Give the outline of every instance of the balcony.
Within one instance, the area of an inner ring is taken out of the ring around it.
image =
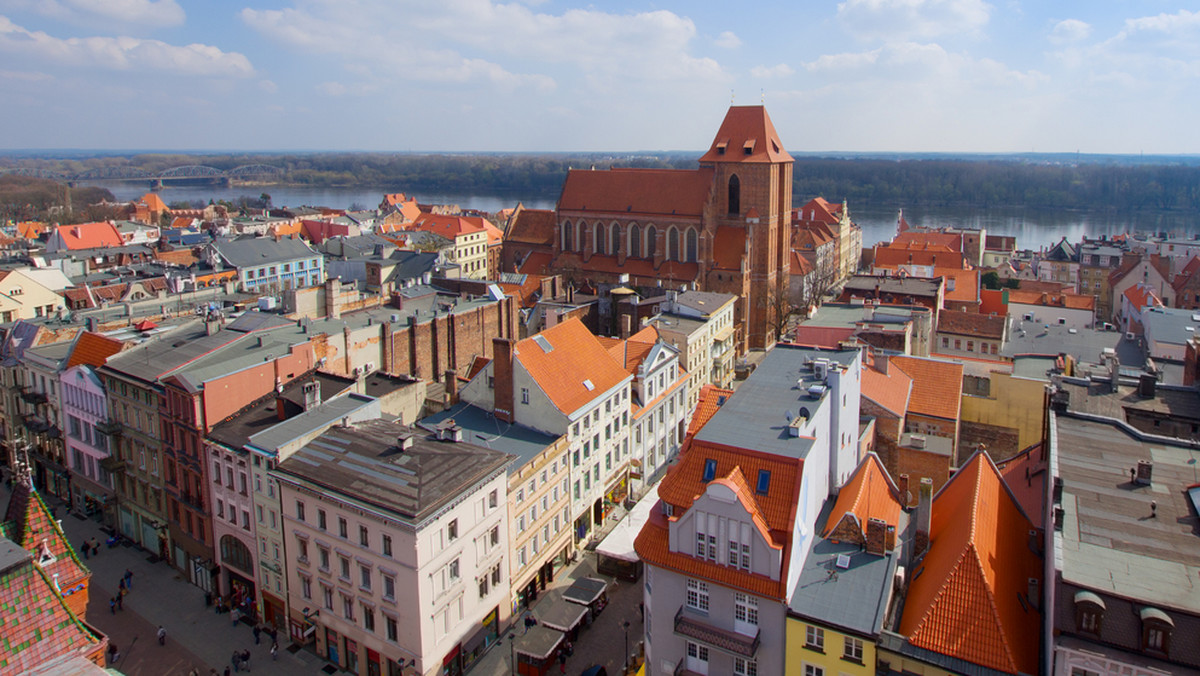
[[[110,419],[96,424],[95,427],[100,433],[110,436],[116,436],[121,434],[123,427],[120,423]]]
[[[753,659],[760,644],[760,632],[756,631],[752,637],[710,625],[705,617],[686,612],[682,605],[674,618],[674,630],[676,634],[704,643],[726,652]]]
[[[21,392],[21,399],[27,403],[33,405],[39,405],[47,403],[48,399],[45,393],[26,388]]]
[[[697,672],[687,668],[687,658],[683,657],[677,664],[673,672],[673,676],[705,676]]]
[[[112,474],[126,473],[129,465],[123,460],[115,456],[110,456],[100,460],[99,464],[103,469]]]
[[[39,416],[26,414],[21,416],[22,423],[29,432],[37,434],[45,433],[49,431],[51,426],[47,421]]]

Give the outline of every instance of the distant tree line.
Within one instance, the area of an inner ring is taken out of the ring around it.
[[[818,195],[859,205],[997,207],[1182,211],[1200,212],[1200,167],[1197,163],[1153,164],[1116,160],[1071,162],[1067,158],[951,159],[937,157],[920,159],[840,158],[799,156],[794,163],[794,198],[798,204]],[[0,159],[0,167],[15,164],[70,173],[103,167],[135,166],[150,172],[186,164],[202,164],[222,169],[253,163],[271,164],[285,170],[285,182],[298,185],[374,187],[385,191],[511,194],[552,199],[561,190],[568,168],[695,168],[699,154],[676,152],[657,154],[444,154],[354,153],[198,155],[155,154],[54,159]]]
[[[21,221],[32,220],[74,223],[92,220],[93,213],[89,209],[89,205],[115,199],[109,190],[98,187],[82,187],[69,189],[64,185],[51,180],[9,175],[2,175],[0,179],[0,221]]]

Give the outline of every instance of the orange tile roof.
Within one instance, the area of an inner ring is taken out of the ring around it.
[[[699,159],[700,163],[719,162],[759,163],[778,162],[792,162],[793,158],[786,151],[764,106],[730,106],[708,152]]]
[[[946,247],[953,251],[962,252],[962,235],[932,231],[909,231],[898,233],[892,240],[892,246],[913,246],[922,247],[931,245]]]
[[[978,337],[999,340],[1003,337],[1008,319],[1006,316],[995,316],[969,312],[960,312],[944,311],[939,314],[936,332],[958,335]]]
[[[164,251],[156,249],[153,252],[153,258],[159,261],[173,263],[189,267],[200,259],[192,249],[178,249],[171,251]]]
[[[467,380],[471,380],[487,366],[492,361],[489,358],[481,356],[476,356],[473,360],[469,368],[466,376]]]
[[[872,451],[862,460],[852,476],[840,490],[833,509],[826,522],[826,529],[822,537],[827,537],[836,525],[847,515],[853,515],[865,540],[867,520],[872,519],[882,520],[889,525],[898,527],[902,508],[897,489],[877,455]]]
[[[17,232],[20,237],[26,239],[37,239],[51,227],[47,224],[42,222],[30,221],[17,222]]]
[[[115,225],[109,222],[94,222],[82,224],[58,226],[56,230],[60,236],[66,248],[72,250],[122,246],[124,242]]]
[[[861,395],[901,418],[905,415],[908,409],[913,388],[913,380],[909,375],[899,368],[889,368],[887,375],[873,367],[863,368],[862,374]]]
[[[601,212],[629,214],[673,215],[677,217],[700,217],[709,198],[713,177],[712,169],[682,170],[612,168],[608,170],[569,170],[558,203],[558,212],[571,211]]]
[[[490,246],[502,245],[504,238],[503,232],[488,220],[484,218],[479,218],[487,234],[488,244]]]
[[[686,437],[694,436],[715,414],[723,404],[733,393],[733,389],[723,389],[711,384],[705,384],[701,389],[696,407],[694,410],[686,433]]]
[[[687,510],[706,489],[703,473],[707,459],[715,460],[717,465],[715,476],[731,487],[753,516],[757,526],[765,535],[768,543],[783,550],[782,563],[779,581],[669,550],[667,520],[658,509],[653,511],[651,517],[635,541],[635,548],[641,559],[654,565],[672,569],[687,575],[701,577],[719,584],[778,599],[785,598],[791,532],[794,521],[803,463],[798,459],[688,439],[675,465],[670,468],[659,486],[660,499],[674,507],[677,515]],[[744,477],[757,477],[760,469],[771,472],[770,486],[766,496],[752,492]]]
[[[158,194],[154,192],[149,192],[141,197],[139,201],[143,203],[148,207],[150,211],[160,213],[165,212],[169,213],[171,211]]]
[[[19,480],[15,480],[3,527],[3,535],[31,553],[36,559],[44,546],[55,558],[53,562],[41,567],[52,578],[56,576],[64,592],[88,581],[91,575],[90,571],[82,562],[36,490]]]
[[[1017,304],[1036,305],[1048,307],[1063,307],[1069,309],[1095,310],[1095,297],[1068,293],[1027,292],[1019,290],[1009,290],[1008,299],[1010,304]]]
[[[792,223],[809,222],[818,222],[833,225],[839,222],[839,216],[843,204],[834,204],[829,202],[822,197],[818,196],[799,208],[793,210]]]
[[[505,240],[509,242],[549,246],[553,243],[557,226],[557,215],[555,211],[549,210],[522,209],[517,215],[509,227]]]
[[[890,358],[891,366],[899,367],[902,371],[911,377],[913,381],[908,411],[914,413],[958,421],[961,404],[963,367],[961,363],[907,356],[895,356]]]
[[[892,269],[900,265],[917,265],[963,269],[967,268],[963,254],[954,251],[948,247],[940,245],[932,245],[927,247],[885,246],[875,246],[875,267]]]
[[[1029,547],[1029,532],[1033,527],[986,454],[977,452],[939,492],[933,502],[930,546],[912,577],[899,630],[914,645],[1007,673],[1038,673],[1041,614],[1019,598],[1028,591],[1028,578],[1042,578],[1040,559]]]
[[[126,343],[91,332],[86,331],[79,334],[70,354],[66,368],[71,368],[80,364],[86,364],[93,367],[98,367],[104,364],[107,358],[125,349]]]
[[[944,296],[945,301],[956,301],[973,303],[979,301],[980,279],[980,270],[967,270],[939,267],[935,267],[933,276],[941,276],[947,278],[946,290]],[[954,280],[954,289],[950,290],[950,280]]]
[[[1006,484],[1026,514],[1038,529],[1043,528],[1046,471],[1046,463],[1041,456],[1041,446],[1039,442],[1011,457],[996,464],[1002,475]]]
[[[403,229],[415,229],[434,233],[453,242],[458,236],[472,234],[485,231],[482,218],[431,214],[422,214],[410,224],[406,225]]]
[[[1161,307],[1162,304],[1155,294],[1152,288],[1142,283],[1138,283],[1126,289],[1123,295],[1138,312],[1149,306]]]
[[[992,290],[992,289],[980,288],[980,300],[981,302],[979,310],[981,314],[995,314],[999,316],[1006,316],[1008,311],[1008,305],[1006,300],[1006,296],[1003,289]]]
[[[6,619],[0,627],[0,642],[7,648],[0,651],[0,672],[8,674],[28,673],[40,666],[66,655],[80,656],[92,660],[101,659],[108,641],[103,635],[93,631],[71,612],[64,599],[55,589],[53,576],[29,560],[0,572],[0,615]]]
[[[814,268],[798,251],[792,249],[789,274],[792,276],[805,276],[812,273]]]
[[[718,226],[714,235],[713,254],[713,267],[717,269],[737,271],[741,269],[742,260],[746,255],[746,229],[730,226]]]
[[[577,317],[540,332],[540,337],[552,347],[548,353],[532,337],[519,341],[514,348],[514,359],[526,369],[532,378],[562,413],[569,415],[629,377],[624,368],[606,352],[603,346]],[[590,380],[590,389],[584,384]]]

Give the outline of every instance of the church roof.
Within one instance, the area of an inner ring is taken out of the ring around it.
[[[707,153],[699,159],[700,163],[715,162],[763,163],[784,162],[792,162],[793,158],[786,152],[764,106],[731,106],[728,111]]]
[[[709,198],[713,174],[712,169],[680,170],[615,168],[607,170],[569,170],[557,207],[561,211],[581,211],[700,217]]]

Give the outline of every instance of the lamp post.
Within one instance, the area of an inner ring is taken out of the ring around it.
[[[624,643],[623,666],[623,674],[628,673],[628,631],[631,623],[627,620],[622,623],[624,631]]]
[[[515,631],[507,635],[510,643],[510,673],[515,676],[517,673],[515,662]]]

